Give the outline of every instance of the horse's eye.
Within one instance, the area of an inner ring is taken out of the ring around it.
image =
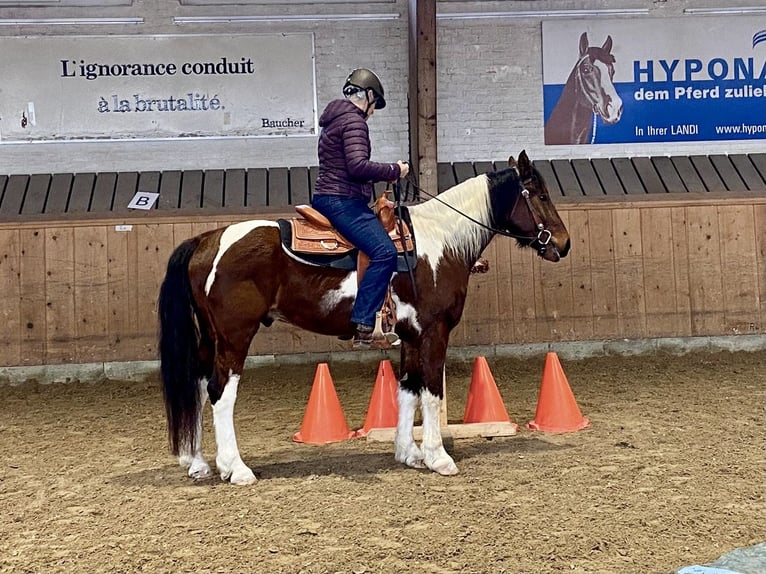
[[[548,196],[544,194],[541,194],[537,197],[539,197],[539,200],[544,202],[548,200]]]

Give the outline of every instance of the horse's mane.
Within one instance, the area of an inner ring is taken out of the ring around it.
[[[475,220],[486,226],[492,226],[491,198],[489,192],[489,179],[486,173],[463,181],[424,203],[410,207],[417,243],[421,244],[425,241],[442,245],[445,251],[449,250],[471,263],[477,258],[491,237],[492,232],[470,220]],[[472,218],[462,217],[456,210]]]

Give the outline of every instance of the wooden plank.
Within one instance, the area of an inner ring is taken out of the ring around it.
[[[688,156],[672,156],[670,159],[674,166],[687,191],[694,193],[699,193],[707,191],[704,184],[691,160]]]
[[[162,173],[155,171],[148,171],[146,172],[140,172],[139,174],[136,191],[142,192],[155,193],[160,193],[160,188]],[[159,198],[154,204],[152,209],[159,209]]]
[[[21,325],[21,345],[23,350],[20,365],[40,365],[46,363],[46,244],[43,229],[25,228],[19,231],[21,249],[19,266],[20,270],[20,284],[19,305]]]
[[[592,160],[592,164],[601,184],[605,194],[615,196],[623,196],[626,192],[621,182],[611,161],[605,158],[597,158]]]
[[[664,337],[675,336],[678,331],[678,313],[676,308],[675,287],[675,274],[669,271],[675,267],[673,244],[673,232],[670,207],[640,209],[640,218],[643,261],[643,279],[647,337]]]
[[[553,340],[560,341],[572,339],[574,330],[574,300],[572,280],[572,259],[565,258],[554,264],[537,257],[539,268],[539,286],[536,290],[537,299],[536,312],[538,318],[537,327],[537,333],[539,340]],[[568,226],[568,213],[562,211],[560,215],[564,224]]]
[[[46,348],[45,359],[46,363],[74,362],[76,359],[74,342],[76,335],[75,321],[74,286],[75,279],[74,272],[74,232],[72,228],[48,228],[44,229],[45,243],[45,267],[46,279],[45,283],[46,309],[45,321],[46,329]]]
[[[90,211],[96,213],[111,212],[117,179],[117,174],[113,172],[98,173],[96,179],[90,205]]]
[[[634,157],[632,162],[646,193],[655,194],[661,194],[668,193],[650,158],[646,157]]]
[[[476,312],[468,312],[464,314],[460,324],[463,328],[463,339],[467,345],[473,345],[490,344],[498,339],[500,334],[497,318],[500,312],[501,306],[499,302],[497,282],[497,276],[492,272],[483,274],[475,274],[470,277],[468,296],[466,302],[465,309],[472,309]],[[497,259],[496,246],[497,241],[492,241],[485,251],[484,256],[493,261]]]
[[[749,154],[749,158],[758,172],[762,180],[766,181],[766,153],[755,153],[753,154]]]
[[[408,17],[409,27],[408,63],[410,148],[409,157],[414,158],[415,179],[423,190],[430,195],[435,195],[454,184],[446,184],[439,181],[440,176],[438,164],[437,99],[437,90],[438,78],[436,2],[416,2]]]
[[[456,182],[459,183],[467,180],[476,176],[473,164],[469,162],[455,162],[453,166],[456,179]]]
[[[751,326],[759,323],[760,310],[759,305],[758,270],[757,255],[751,246],[756,245],[756,234],[765,235],[766,230],[755,228],[755,211],[751,205],[729,205],[721,204],[718,209],[718,221],[720,232],[720,258],[724,289],[723,296],[724,332],[738,334],[746,334],[751,332]]]
[[[246,203],[246,171],[243,169],[231,169],[225,171],[224,180],[224,203],[226,207],[241,209],[245,207]]]
[[[50,184],[51,176],[47,174],[36,174],[31,176],[27,188],[21,213],[31,215],[36,215],[44,213],[49,188]]]
[[[562,190],[550,161],[546,160],[537,160],[533,162],[535,167],[543,178],[549,193],[553,197],[562,197],[563,193]]]
[[[246,183],[246,205],[249,207],[268,206],[268,172],[264,169],[248,169]]]
[[[157,208],[161,210],[175,210],[180,207],[181,197],[181,188],[182,172],[178,171],[168,171],[161,174],[159,190],[160,196],[157,203]]]
[[[96,174],[92,173],[78,173],[74,178],[67,208],[67,213],[84,213],[89,211],[94,190],[96,178]]]
[[[589,228],[589,249],[591,261],[591,278],[593,289],[594,336],[599,339],[608,339],[619,335],[618,323],[616,275],[615,267],[613,227],[611,210],[588,210]]]
[[[74,257],[75,263],[74,276],[75,339],[70,343],[75,347],[76,361],[81,362],[97,362],[104,359],[104,346],[108,339],[108,313],[109,291],[107,233],[105,226],[84,226],[74,228]]]
[[[688,237],[688,232],[686,212],[686,208],[683,204],[679,207],[671,207],[672,248],[674,256],[672,272],[674,277],[675,293],[675,306],[677,314],[676,331],[675,336],[692,336],[692,330],[690,280],[689,276],[691,253]]]
[[[730,191],[746,191],[748,188],[740,176],[737,170],[727,155],[721,154],[715,154],[708,157],[722,181],[725,188]]]
[[[588,210],[574,209],[564,212],[560,208],[559,213],[568,215],[568,227],[571,231],[572,248],[567,259],[570,260],[573,293],[572,310],[572,328],[571,339],[576,340],[590,340],[594,338],[593,283],[591,272],[590,241],[590,219]]]
[[[710,206],[691,206],[687,208],[688,234],[690,252],[689,273],[692,328],[692,336],[705,336],[721,334],[724,323],[722,273],[720,255],[720,236],[716,205]]]
[[[19,215],[21,211],[24,202],[24,198],[29,180],[29,176],[23,175],[11,175],[8,179],[3,197],[2,205],[0,205],[0,217],[6,218]]]
[[[510,422],[495,422],[491,423],[470,423],[450,424],[441,426],[440,430],[443,438],[454,439],[502,437],[515,435],[517,431],[517,425]],[[366,440],[370,442],[393,442],[395,437],[396,428],[373,428],[366,436]],[[414,440],[422,440],[422,426],[418,426],[413,427],[413,434]]]
[[[601,196],[605,193],[591,162],[586,159],[572,159],[572,167],[580,184],[581,189],[584,196]]]
[[[495,171],[494,164],[489,161],[475,161],[474,164],[474,170],[477,175],[491,172]]]
[[[615,234],[614,248],[618,323],[620,336],[629,338],[646,337],[646,313],[642,242],[641,233],[641,216],[638,209],[616,209],[612,211],[613,227]]]
[[[745,154],[735,154],[729,156],[730,161],[745,184],[748,190],[755,191],[761,191],[766,190],[766,181],[760,174],[751,161],[749,156]]]
[[[0,365],[7,366],[13,366],[20,365],[22,361],[22,354],[21,337],[22,333],[21,312],[19,303],[21,295],[20,273],[21,275],[20,259],[21,243],[18,229],[0,230],[0,320],[4,326],[0,333]]]
[[[708,156],[694,155],[689,158],[703,182],[707,191],[716,192],[726,191],[726,188]]]
[[[571,164],[568,160],[552,160],[551,164],[554,171],[563,195],[569,197],[582,197],[584,194],[573,168]]]
[[[499,333],[503,333],[502,339],[507,340],[509,336],[513,336],[514,330],[516,302],[514,298],[512,278],[513,274],[510,249],[516,249],[514,241],[508,238],[498,236],[493,239],[495,260],[490,262],[489,274],[495,277],[495,290],[498,312],[496,320]],[[512,338],[509,343],[516,342]]]
[[[187,170],[182,172],[180,202],[180,208],[202,208],[202,203],[203,192],[202,190],[204,174],[201,170]]]
[[[290,204],[289,193],[289,173],[287,168],[272,168],[268,170],[268,206],[273,207],[285,207]]]
[[[207,209],[223,208],[224,204],[224,196],[225,192],[224,179],[225,175],[223,170],[208,170],[204,172],[202,196],[202,206]]]
[[[314,191],[319,172],[318,166],[311,166],[309,169],[309,178],[310,192],[313,197]]]
[[[47,200],[45,206],[45,213],[61,214],[66,213],[74,176],[69,173],[59,173],[52,176]]]
[[[686,193],[687,190],[676,169],[670,157],[662,156],[651,157],[651,161],[660,178],[665,189],[669,193]]]
[[[112,209],[113,213],[127,213],[131,211],[128,206],[138,190],[139,173],[135,172],[119,172],[115,187],[115,191]]]
[[[310,203],[309,176],[309,170],[304,167],[293,167],[289,169],[290,192],[290,205],[306,204]]]
[[[518,249],[514,243],[510,249],[512,274],[511,279],[511,287],[513,295],[514,318],[513,331],[513,341],[517,343],[534,342],[537,338],[536,333],[537,314],[535,292],[539,287],[539,277],[536,273],[535,265],[537,256],[532,249]]]
[[[628,158],[613,158],[612,163],[625,191],[629,195],[644,195],[646,191],[630,159]]]
[[[437,188],[439,194],[456,185],[457,181],[454,173],[452,164],[448,162],[439,162],[437,168],[437,177],[438,186]],[[429,193],[433,193],[431,189],[425,188]]]
[[[137,241],[138,266],[132,279],[137,287],[136,308],[137,323],[135,333],[143,343],[139,359],[149,359],[157,356],[157,296],[160,286],[165,274],[167,262],[174,247],[173,240],[173,229],[171,225],[161,224],[135,225],[135,233]]]
[[[108,349],[106,353],[108,360],[116,361],[125,360],[134,360],[141,355],[142,349],[138,339],[137,302],[137,284],[136,277],[138,266],[136,231],[118,231],[113,225],[106,230],[107,252],[107,283],[108,297],[106,305]]]
[[[760,332],[766,332],[766,233],[762,233],[766,226],[766,204],[758,204],[753,206],[754,210],[756,237],[756,249],[758,286],[760,313],[760,321],[757,327]]]

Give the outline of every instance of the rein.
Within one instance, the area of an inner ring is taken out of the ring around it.
[[[506,230],[493,227],[485,224],[472,217],[451,205],[443,201],[436,195],[431,194],[420,187],[411,179],[408,178],[409,182],[413,185],[414,189],[437,201],[477,225],[493,233],[519,240],[525,240],[530,241],[530,246],[536,249],[541,256],[545,253],[552,237],[552,233],[547,229],[532,206],[529,192],[524,186],[522,182],[520,185],[521,189],[511,212],[515,212],[520,197],[524,199],[528,209],[538,230],[537,236],[525,236],[514,234]]]

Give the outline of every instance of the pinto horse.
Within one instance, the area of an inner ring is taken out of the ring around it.
[[[597,120],[599,116],[606,125],[616,124],[620,119],[623,109],[623,103],[613,84],[615,57],[611,54],[612,39],[609,35],[601,47],[590,46],[586,32],[580,36],[579,49],[579,58],[569,76],[562,93],[544,128],[545,143],[549,145],[595,143]]]
[[[355,329],[349,319],[357,288],[356,271],[305,264],[292,257],[282,243],[277,221],[251,220],[205,233],[180,243],[171,256],[159,296],[161,374],[171,450],[194,479],[210,477],[211,470],[202,453],[202,413],[208,397],[212,405],[217,452],[216,467],[222,479],[239,485],[256,481],[253,471],[242,461],[236,441],[233,414],[240,379],[250,343],[259,328],[279,319],[313,332],[350,339]],[[509,168],[471,178],[422,203],[408,208],[418,256],[412,274],[398,272],[392,279],[391,289],[397,312],[396,330],[402,342],[398,392],[399,414],[395,443],[395,460],[415,468],[426,467],[442,475],[453,475],[459,470],[444,448],[438,420],[443,391],[442,379],[449,336],[463,312],[472,265],[497,233],[514,237],[520,246],[534,248],[542,259],[555,262],[569,253],[570,237],[549,196],[545,182],[523,151],[517,164],[511,157]],[[422,447],[414,442],[413,427],[417,405],[421,407],[423,431]]]

